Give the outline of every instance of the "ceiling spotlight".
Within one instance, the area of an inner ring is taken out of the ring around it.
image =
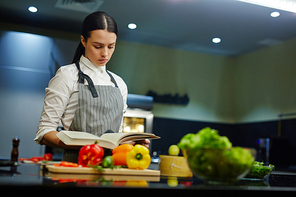
[[[128,24],[128,28],[131,29],[136,29],[137,27],[137,25],[133,23],[129,23],[131,24]]]
[[[212,39],[212,42],[217,44],[218,43],[222,42],[221,41],[221,39],[217,37],[216,37]]]
[[[276,18],[274,17],[279,17],[280,15],[280,13],[276,11],[274,13],[273,11],[270,15],[270,16]]]
[[[37,12],[38,10],[35,6],[31,6],[27,8],[29,9],[28,10],[33,13]]]

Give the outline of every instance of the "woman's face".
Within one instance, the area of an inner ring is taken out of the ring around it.
[[[87,40],[87,43],[85,40],[83,36],[81,36],[81,41],[82,43],[85,48],[85,57],[87,58],[93,63],[99,66],[103,66],[110,60],[115,48],[116,41],[117,37],[115,33],[109,32],[106,30],[92,30],[90,36]]]

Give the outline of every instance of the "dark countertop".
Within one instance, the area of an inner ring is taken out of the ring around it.
[[[274,171],[266,181],[259,181],[241,180],[232,185],[208,185],[201,180],[194,177],[190,178],[186,178],[168,177],[162,176],[158,178],[152,178],[132,176],[127,177],[121,176],[83,175],[53,174],[43,171],[42,166],[33,164],[22,164],[17,167],[13,167],[15,171],[13,172],[10,167],[0,167],[0,186],[2,193],[5,191],[17,194],[23,194],[26,192],[41,191],[46,194],[50,194],[54,192],[66,192],[70,194],[74,194],[94,192],[98,195],[98,190],[107,191],[111,194],[115,192],[125,192],[147,194],[158,194],[159,192],[167,194],[181,195],[189,192],[193,192],[208,194],[218,194],[235,195],[245,193],[256,194],[261,193],[268,194],[272,194],[281,192],[281,194],[296,194],[296,173]]]

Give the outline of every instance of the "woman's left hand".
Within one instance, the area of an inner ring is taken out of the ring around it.
[[[143,139],[145,140],[140,140],[133,143],[133,145],[138,144],[142,145],[148,148],[149,148],[150,140],[148,139]]]

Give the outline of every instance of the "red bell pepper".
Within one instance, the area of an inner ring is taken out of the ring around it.
[[[46,153],[45,155],[44,153],[43,160],[46,161],[52,161],[53,159],[53,155],[50,153]]]
[[[31,157],[29,160],[36,163],[40,161],[43,161],[43,157]]]
[[[84,167],[94,166],[101,163],[104,155],[104,151],[103,148],[96,144],[92,144],[90,145],[86,145],[81,148],[79,152],[78,163]]]
[[[42,157],[43,156],[32,157],[29,159],[24,158],[20,158],[19,161],[31,161],[36,163],[40,161],[52,161],[53,157],[52,154],[48,153],[47,153]]]

